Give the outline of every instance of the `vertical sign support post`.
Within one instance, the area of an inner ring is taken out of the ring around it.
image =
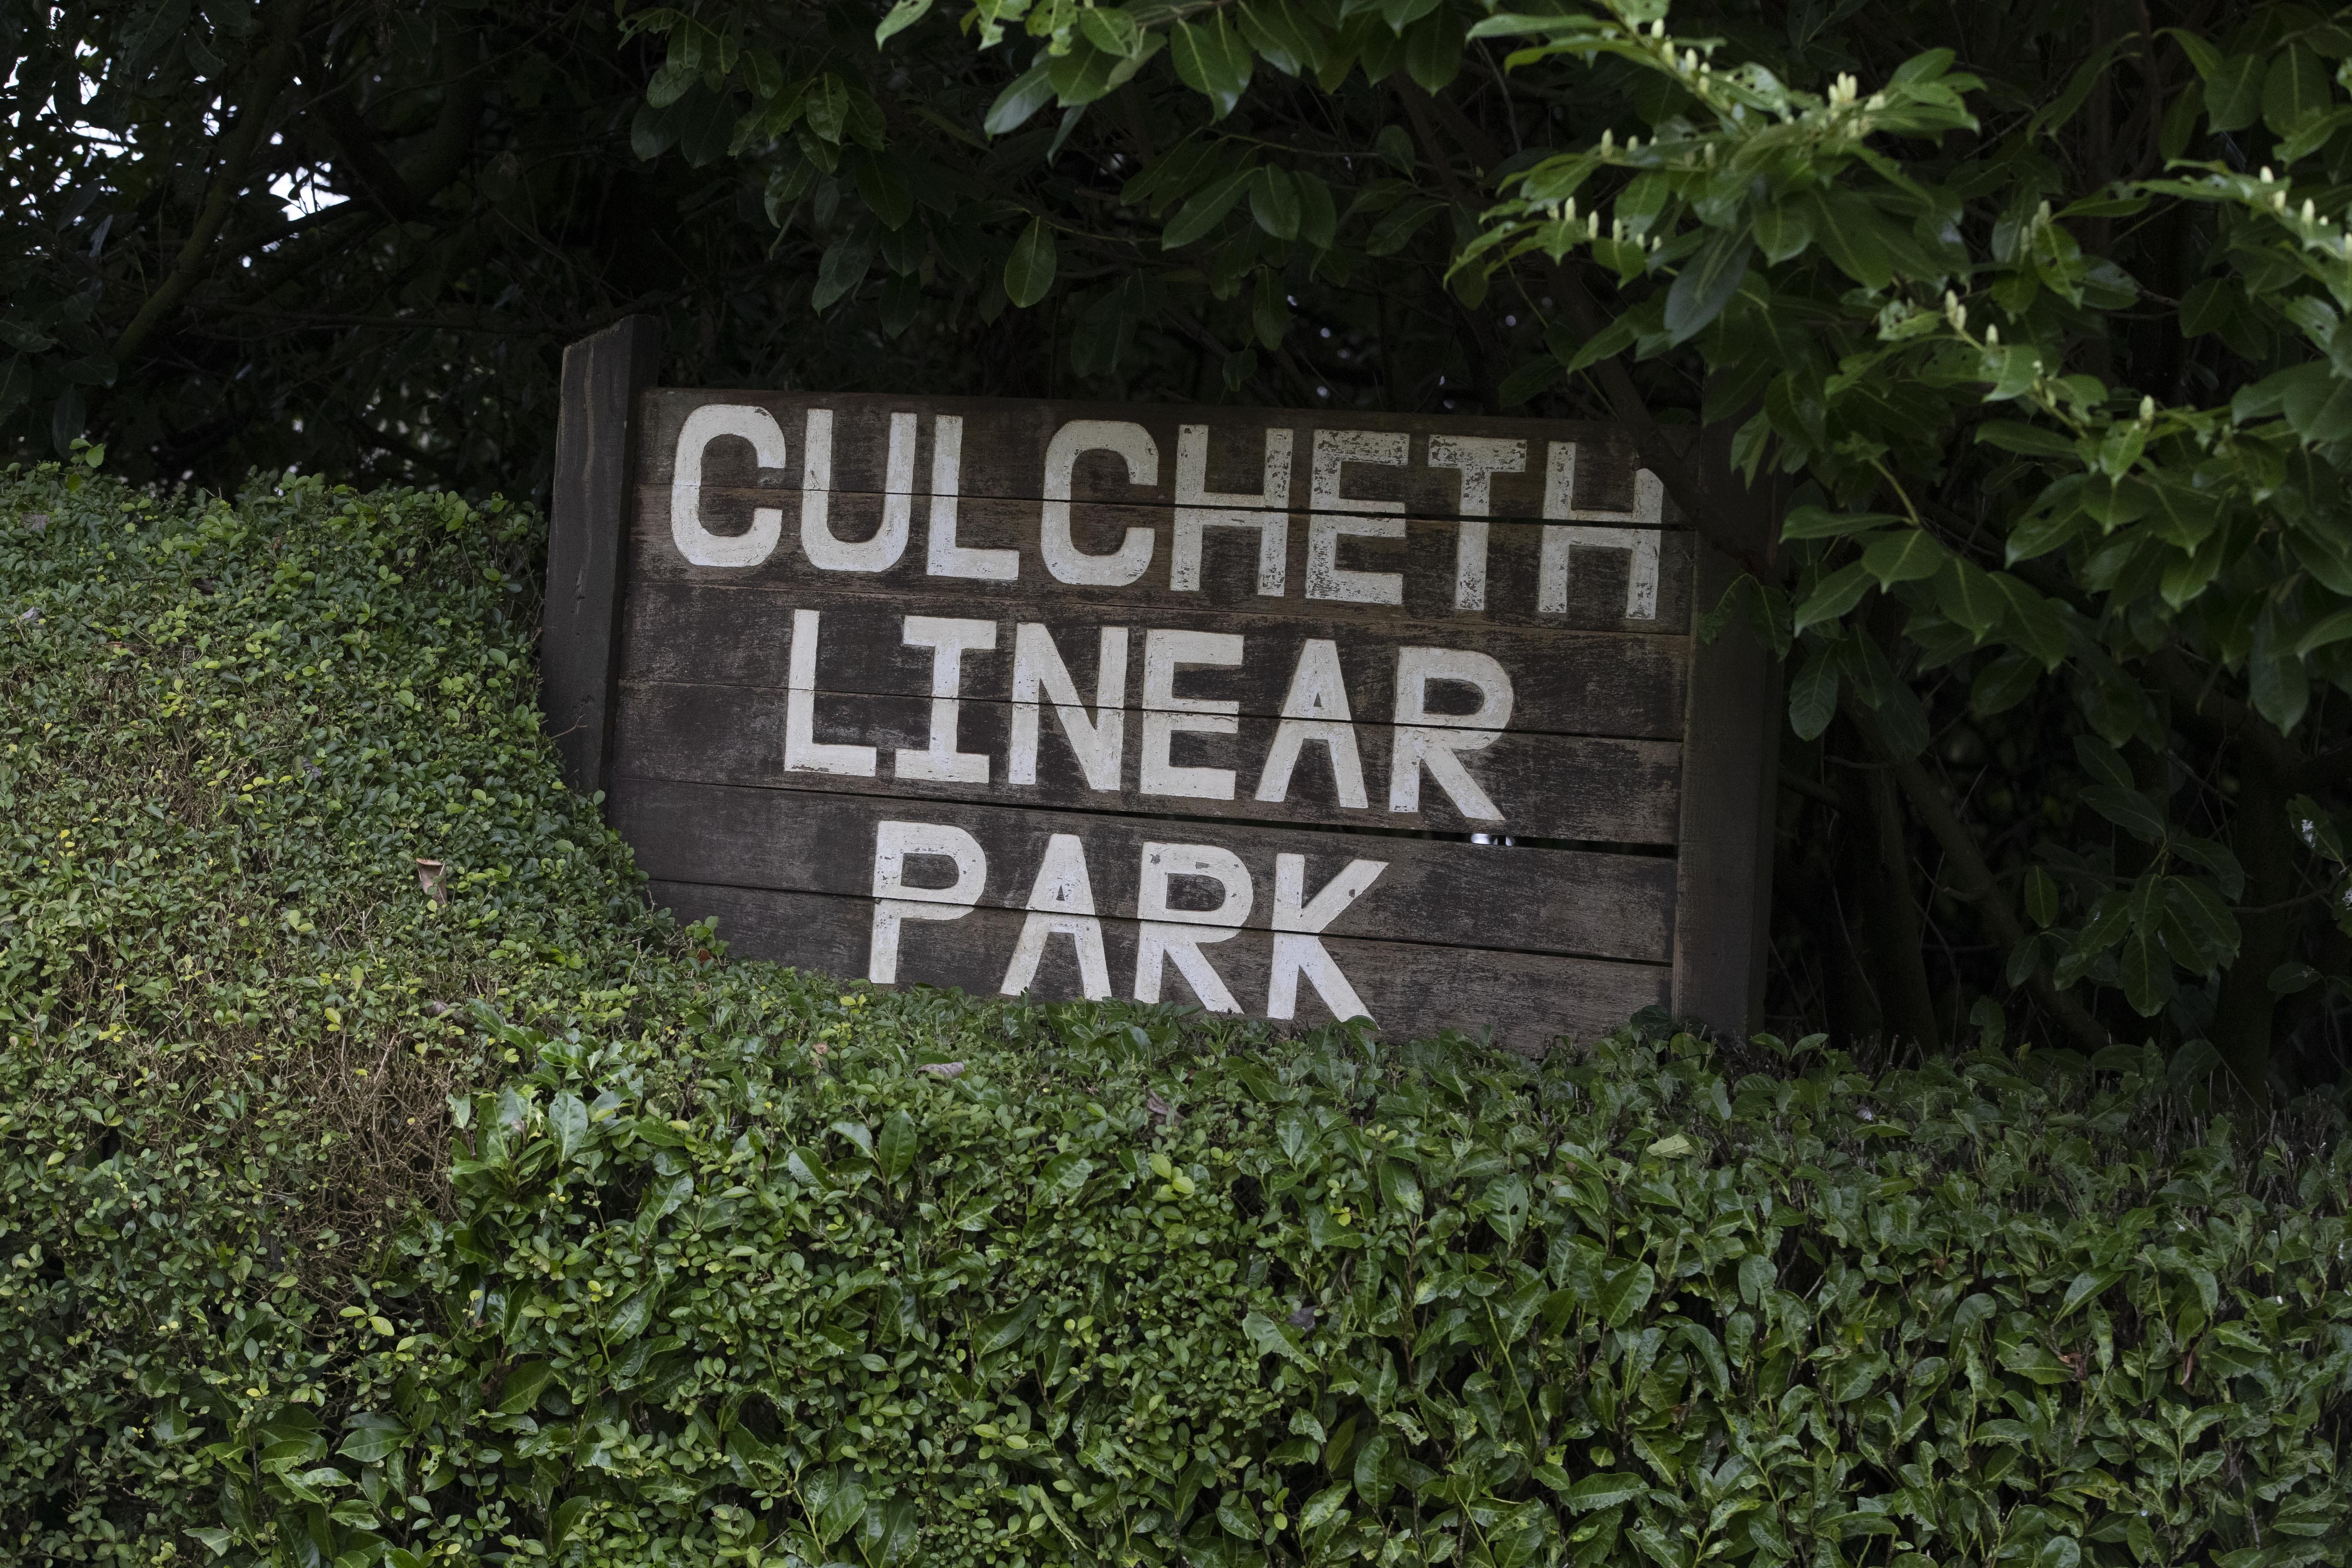
[[[1682,788],[1672,1012],[1678,1018],[1696,1019],[1720,1034],[1743,1037],[1755,1025],[1761,1009],[1769,909],[1782,678],[1780,667],[1743,626],[1728,625],[1708,644],[1697,640],[1697,627],[1747,568],[1733,552],[1760,562],[1770,551],[1775,519],[1770,479],[1753,491],[1740,482],[1728,462],[1727,430],[1710,429],[1695,446],[1696,476],[1708,495],[1711,515],[1702,528],[1692,604],[1693,658]]]
[[[658,319],[635,314],[567,348],[562,362],[555,470],[551,500],[548,584],[541,652],[543,704],[569,785],[590,795],[608,787],[627,519],[634,484],[635,407],[638,395],[654,384],[662,338]]]

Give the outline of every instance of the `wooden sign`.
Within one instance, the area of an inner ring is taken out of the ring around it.
[[[1365,1015],[1392,1037],[1482,1029],[1521,1049],[1607,1030],[1652,1004],[1733,1031],[1746,1027],[1757,988],[1775,698],[1767,661],[1738,636],[1697,647],[1691,627],[1733,572],[1621,431],[1610,426],[1453,416],[655,388],[656,326],[635,317],[566,353],[543,663],[551,721],[574,787],[598,790],[663,903],[683,920],[714,917],[736,952],[886,984],[929,983],[993,994],[1172,1000],[1298,1026]]]

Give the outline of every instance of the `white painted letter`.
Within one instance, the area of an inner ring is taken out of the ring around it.
[[[901,921],[908,920],[950,921],[963,917],[976,904],[986,881],[986,856],[979,844],[968,832],[949,825],[885,820],[877,825],[873,879],[874,910],[869,948],[868,980],[877,984],[894,984],[896,977]],[[910,857],[937,857],[950,859],[955,866],[955,881],[947,888],[909,887],[904,880],[904,861]]]
[[[1488,533],[1486,519],[1491,512],[1491,476],[1496,473],[1517,473],[1525,470],[1526,443],[1516,439],[1432,436],[1428,444],[1428,466],[1457,468],[1461,473],[1454,607],[1458,610],[1483,610],[1486,605]]]
[[[1259,533],[1257,592],[1261,596],[1279,596],[1285,592],[1290,473],[1293,453],[1293,431],[1268,428],[1264,435],[1263,492],[1219,493],[1205,489],[1208,426],[1196,425],[1180,426],[1170,586],[1174,592],[1199,590],[1203,530],[1213,527],[1255,529]]]
[[[1311,506],[1307,549],[1306,597],[1357,603],[1400,605],[1403,602],[1402,574],[1358,572],[1338,566],[1338,547],[1341,537],[1402,539],[1407,530],[1402,518],[1374,519],[1364,512],[1402,513],[1402,502],[1352,500],[1340,494],[1343,465],[1350,460],[1402,467],[1408,459],[1409,437],[1402,433],[1318,430],[1311,462]],[[1353,513],[1338,514],[1341,506],[1355,509]]]
[[[1623,616],[1628,619],[1655,619],[1659,584],[1659,560],[1664,485],[1654,472],[1644,468],[1634,474],[1634,510],[1626,512],[1579,509],[1573,504],[1578,448],[1573,441],[1549,444],[1543,514],[1545,518],[1632,525],[1628,526],[1545,526],[1539,555],[1538,611],[1546,614],[1566,613],[1572,546],[1628,550],[1630,557]]]
[[[934,418],[933,457],[927,571],[929,575],[997,581],[1017,581],[1020,556],[1016,550],[967,547],[958,544],[961,416],[940,416]]]
[[[1175,766],[1170,761],[1171,737],[1180,731],[1228,735],[1237,732],[1238,700],[1180,698],[1171,691],[1177,670],[1182,666],[1236,667],[1242,663],[1244,640],[1239,634],[1153,629],[1147,632],[1142,700],[1139,787],[1143,794],[1212,800],[1232,800],[1235,795],[1234,770]]]
[[[903,645],[933,648],[932,696],[928,750],[896,749],[895,773],[898,779],[986,784],[991,773],[988,755],[956,751],[961,685],[961,658],[965,651],[994,649],[997,627],[992,621],[908,616],[903,617]]]
[[[1259,802],[1286,801],[1291,777],[1305,743],[1315,742],[1327,747],[1339,805],[1360,809],[1368,805],[1360,757],[1335,644],[1331,639],[1309,639],[1304,644],[1282,707],[1282,715],[1255,795]]]
[[[1072,677],[1045,626],[1025,623],[1015,626],[1008,783],[1034,785],[1040,726],[1039,692],[1051,702],[1090,790],[1110,792],[1119,789],[1123,760],[1124,716],[1128,630],[1121,626],[1100,627],[1095,714],[1089,721]]]
[[[813,408],[808,412],[804,449],[801,529],[802,548],[812,564],[827,571],[877,573],[893,566],[904,552],[910,529],[915,441],[919,416],[910,413],[892,414],[887,447],[883,519],[874,536],[861,542],[843,542],[829,528],[833,410]]]
[[[1090,450],[1108,450],[1124,458],[1130,483],[1150,487],[1159,482],[1157,445],[1143,426],[1124,421],[1073,420],[1061,426],[1052,438],[1045,456],[1040,534],[1041,553],[1051,574],[1059,581],[1083,585],[1122,585],[1138,580],[1149,565],[1155,542],[1150,528],[1130,527],[1119,550],[1101,556],[1078,551],[1071,535],[1070,498],[1077,457]]]
[[[1372,884],[1388,862],[1355,859],[1331,879],[1309,903],[1304,897],[1305,857],[1298,854],[1278,854],[1276,859],[1275,905],[1271,921],[1275,933],[1267,1011],[1269,1018],[1288,1020],[1296,1016],[1297,980],[1303,973],[1336,1019],[1370,1016],[1360,997],[1322,943],[1318,935]]]
[[[1395,728],[1389,808],[1392,814],[1420,811],[1420,774],[1424,765],[1465,818],[1501,822],[1502,816],[1456,755],[1491,746],[1507,722],[1513,705],[1512,683],[1500,664],[1488,655],[1468,650],[1411,647],[1400,649],[1395,705]],[[1470,715],[1434,714],[1428,711],[1426,687],[1433,679],[1474,686],[1480,694],[1480,707]]]
[[[857,777],[875,777],[877,751],[869,745],[816,743],[813,734],[820,613],[814,610],[795,609],[790,649],[784,766],[788,771],[804,771]]]
[[[699,518],[700,478],[705,449],[718,437],[730,435],[751,442],[761,468],[782,468],[787,461],[786,442],[773,416],[767,409],[752,405],[711,404],[692,410],[682,424],[675,448],[670,521],[674,544],[691,564],[744,568],[761,563],[772,553],[780,538],[782,513],[780,508],[755,508],[751,528],[740,537],[710,534]]]
[[[1199,950],[1202,944],[1224,941],[1237,933],[1253,908],[1254,891],[1246,869],[1234,853],[1213,846],[1149,843],[1143,845],[1139,898],[1139,926],[1134,993],[1136,1001],[1159,1002],[1164,960],[1171,960],[1203,1005],[1213,1011],[1239,1012],[1238,1002]],[[1215,910],[1178,910],[1169,905],[1169,880],[1178,876],[1211,879],[1222,885],[1221,903]]]
[[[1051,837],[1027,902],[1028,914],[1000,989],[1003,994],[1020,996],[1034,983],[1048,936],[1058,933],[1072,937],[1080,968],[1083,994],[1087,1000],[1103,1000],[1111,995],[1105,949],[1081,840],[1073,834],[1055,834]]]

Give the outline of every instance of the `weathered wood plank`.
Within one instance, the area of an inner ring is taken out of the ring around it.
[[[1332,938],[1323,947],[1383,1033],[1393,1038],[1426,1037],[1448,1027],[1475,1035],[1490,1030],[1496,1044],[1538,1053],[1560,1036],[1591,1038],[1666,996],[1669,970],[1662,965]],[[735,957],[771,960],[853,979],[867,975],[874,931],[873,900],[657,880],[649,891],[682,921],[714,919]],[[898,927],[895,983],[953,986],[982,995],[999,994],[1026,918],[1015,911],[980,909],[950,921],[906,920]],[[1270,933],[1243,932],[1199,950],[1246,1015],[1265,1017],[1276,939]],[[1047,939],[1028,994],[1042,999],[1076,997],[1084,993],[1075,939],[1059,934]],[[1100,921],[1109,992],[1122,997],[1134,995],[1139,923],[1106,918]],[[1331,1014],[1311,984],[1300,981],[1290,1026],[1309,1027],[1329,1021]],[[1164,967],[1160,1000],[1192,1004],[1197,998],[1172,963]]]
[[[751,426],[771,448],[762,456],[746,437],[719,436],[698,479],[706,485],[745,481],[796,490],[808,481],[812,409],[832,411],[818,488],[876,492],[902,488],[928,496],[940,455],[940,416],[959,422],[948,442],[961,495],[1034,501],[1048,497],[1047,463],[1056,434],[1078,420],[1139,428],[1146,439],[1125,453],[1064,437],[1080,449],[1068,468],[1070,499],[1176,505],[1180,471],[1189,468],[1182,427],[1206,429],[1198,482],[1205,492],[1304,510],[1316,503],[1318,450],[1326,492],[1437,517],[1480,513],[1499,518],[1543,518],[1570,504],[1578,511],[1633,512],[1638,461],[1633,443],[1611,426],[1517,418],[872,395],[665,389],[648,395],[642,405],[640,457],[646,479],[666,486],[675,478],[681,429],[692,410],[718,404],[761,410]],[[1552,447],[1576,447],[1572,489],[1554,475]],[[1267,485],[1269,431],[1288,433],[1289,460],[1281,463],[1276,441],[1274,489]],[[1682,523],[1671,500],[1660,498],[1665,524]],[[1507,445],[1464,450],[1465,439]],[[1465,462],[1475,471],[1465,506]],[[895,418],[899,458],[891,461]]]
[[[971,834],[987,857],[981,907],[1023,910],[1039,896],[1039,878],[1056,834],[1078,837],[1094,910],[1102,916],[1136,919],[1145,844],[1175,842],[1212,846],[1235,855],[1251,879],[1254,897],[1244,927],[1267,931],[1276,913],[1277,856],[1302,856],[1302,889],[1307,900],[1359,858],[1382,866],[1368,888],[1323,928],[1334,936],[1663,963],[1669,957],[1675,863],[1664,857],[1454,843],[1381,836],[626,779],[615,792],[613,820],[653,879],[866,898],[873,895],[877,823],[888,819],[949,824]],[[942,866],[929,880],[942,886],[952,879]]]
[[[632,414],[639,394],[653,382],[660,350],[661,324],[651,316],[632,316],[566,349],[562,362],[556,456],[550,510],[549,573],[541,647],[541,702],[569,785],[584,794],[603,788],[607,770],[627,536],[634,513]]]
[[[1675,840],[1681,745],[1672,742],[1455,731],[1488,743],[1455,754],[1467,782],[1499,816],[1469,816],[1426,767],[1412,777],[1419,795],[1412,810],[1391,810],[1395,726],[1359,721],[1352,726],[1365,804],[1347,805],[1328,745],[1303,744],[1281,800],[1255,800],[1278,721],[1243,714],[1230,734],[1173,731],[1163,752],[1170,768],[1222,771],[1231,779],[1142,778],[1155,716],[1128,710],[1116,759],[1117,791],[1092,789],[1050,703],[1038,715],[1034,783],[1010,783],[1015,704],[962,700],[955,717],[954,750],[971,758],[972,779],[945,783],[909,776],[908,753],[931,747],[931,700],[814,691],[807,743],[876,748],[865,777],[786,767],[788,694],[744,688],[627,681],[621,689],[616,773],[633,777],[1017,805],[1340,825],[1376,829],[1507,833],[1517,837],[1623,844],[1670,844]],[[1231,788],[1233,798],[1180,793],[1170,785]],[[857,767],[861,753],[849,753],[839,763]]]
[[[1370,519],[1377,527],[1402,524],[1400,539],[1343,533],[1332,541],[1331,564],[1352,576],[1333,580],[1317,564],[1316,521],[1305,511],[1291,515],[1282,529],[1279,594],[1262,593],[1260,528],[1209,527],[1181,556],[1197,588],[1177,588],[1179,552],[1174,509],[1118,504],[1074,504],[1068,531],[1077,550],[1107,557],[1148,532],[1150,547],[1132,581],[1083,584],[1057,580],[1040,553],[1041,506],[1034,501],[965,499],[957,506],[953,548],[993,555],[945,558],[934,571],[934,529],[926,498],[913,497],[903,520],[903,543],[884,568],[867,570],[823,569],[810,561],[795,495],[703,491],[695,514],[713,536],[750,541],[755,506],[771,509],[772,547],[751,565],[695,564],[681,552],[673,525],[673,499],[668,487],[645,484],[637,491],[630,544],[634,578],[774,588],[794,593],[883,598],[914,607],[932,597],[979,597],[1028,609],[1057,605],[1098,613],[1197,609],[1205,605],[1383,623],[1395,619],[1685,636],[1692,605],[1690,579],[1696,536],[1688,530],[1658,530],[1654,573],[1638,568],[1634,551],[1573,544],[1547,588],[1543,526],[1506,521],[1486,522],[1483,608],[1460,609],[1461,521],[1419,517]],[[886,519],[883,494],[836,491],[829,497],[825,531],[846,545],[901,536],[899,524]],[[1333,593],[1391,595],[1398,603],[1352,602]],[[967,574],[982,570],[1015,574],[992,579]]]
[[[929,697],[936,662],[931,647],[904,641],[909,614],[988,621],[994,626],[993,647],[967,649],[960,658],[961,692],[974,699],[1011,700],[1023,625],[1044,627],[1056,657],[1090,704],[1096,697],[1105,624],[1125,626],[1125,704],[1147,706],[1145,662],[1154,629],[1227,633],[1244,639],[1239,667],[1187,666],[1178,683],[1185,698],[1234,701],[1243,714],[1278,715],[1296,683],[1309,640],[1332,643],[1350,715],[1372,720],[1394,715],[1399,649],[1409,646],[1472,649],[1494,658],[1509,675],[1515,691],[1509,728],[1530,732],[1678,740],[1683,729],[1690,642],[1684,637],[1495,629],[1457,624],[1346,621],[1200,607],[1152,614],[1148,623],[1107,623],[1098,616],[1074,616],[1062,606],[1030,612],[976,597],[924,602],[917,611],[863,597],[820,610],[815,683],[838,692]],[[695,583],[640,581],[632,584],[626,616],[625,679],[781,688],[790,683],[794,609],[815,607],[785,592]]]

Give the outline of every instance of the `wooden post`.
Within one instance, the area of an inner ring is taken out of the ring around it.
[[[1694,642],[1681,797],[1672,1013],[1733,1037],[1748,1034],[1760,1013],[1764,985],[1775,827],[1777,759],[1784,694],[1781,665],[1746,626],[1734,623],[1709,643]],[[1769,558],[1780,488],[1768,479],[1750,490],[1727,462],[1727,430],[1709,430],[1694,451],[1714,515],[1702,521],[1691,606],[1693,631],[1748,565]]]
[[[630,316],[565,349],[550,522],[548,586],[541,648],[543,707],[570,786],[584,795],[607,788],[628,507],[633,483],[633,416],[638,395],[654,384],[661,341],[661,323],[651,316]]]

